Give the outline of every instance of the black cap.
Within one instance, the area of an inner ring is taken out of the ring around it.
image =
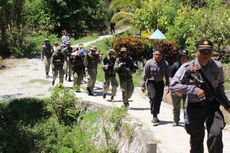
[[[178,56],[188,56],[188,51],[186,50],[181,50],[178,52]]]
[[[213,49],[213,45],[212,41],[207,38],[203,38],[201,39],[196,42],[196,46],[197,50],[201,51],[206,50],[212,51]]]

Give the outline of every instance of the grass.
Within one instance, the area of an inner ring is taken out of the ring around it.
[[[97,34],[93,33],[95,34],[88,35],[88,36],[77,39],[71,39],[71,43],[73,44],[77,44],[87,42],[95,39],[98,38]]]
[[[37,83],[44,85],[46,85],[50,83],[50,81],[49,80],[41,79],[32,79],[28,82],[32,84]]]

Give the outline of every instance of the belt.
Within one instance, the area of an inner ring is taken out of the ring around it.
[[[162,83],[164,81],[162,80],[158,81],[154,80],[148,80],[148,83]]]

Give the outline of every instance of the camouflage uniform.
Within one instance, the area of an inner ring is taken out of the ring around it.
[[[132,59],[132,58],[127,55],[127,57],[124,57],[123,55],[124,53],[122,52],[126,52],[128,55],[127,49],[123,47],[122,49],[121,47],[121,57],[118,57],[116,60],[114,67],[115,72],[117,72],[119,76],[121,91],[122,89],[122,96],[123,102],[125,107],[129,106],[129,104],[128,99],[132,96],[134,89],[134,85],[132,77],[132,74],[136,72],[137,67]]]
[[[72,81],[71,80],[72,69],[70,61],[71,54],[73,50],[73,48],[69,46],[68,45],[70,45],[69,41],[67,44],[67,47],[65,47],[63,51],[65,55],[65,63],[64,63],[65,77],[66,81],[68,77],[68,81]]]
[[[89,78],[87,84],[87,90],[89,95],[94,95],[93,91],[96,81],[97,71],[97,67],[101,60],[101,58],[99,54],[99,53],[96,52],[96,47],[91,47],[90,50],[91,52],[90,53],[85,55],[84,60],[84,64],[87,68],[89,76]]]
[[[50,44],[48,39],[45,39],[44,43],[45,43],[42,47],[43,49],[41,53],[41,59],[44,60],[45,65],[45,69],[46,77],[47,79],[49,75],[51,60],[51,57],[53,52],[51,44]]]
[[[80,54],[80,51],[79,50],[74,52],[71,55],[71,62],[73,73],[74,80],[73,83],[73,87],[77,89],[75,90],[78,92],[80,92],[80,86],[84,76],[85,71],[85,67],[83,63],[84,59],[84,56]]]
[[[173,118],[174,122],[173,126],[175,126],[179,125],[180,117],[181,102],[182,100],[182,107],[184,110],[186,96],[185,94],[183,95],[178,94],[175,92],[171,92],[171,96],[173,104]],[[170,65],[169,77],[172,79],[176,72],[180,67],[183,63],[188,61],[188,54],[186,50],[182,50],[180,51],[179,52],[178,57],[178,61],[176,62],[171,66]],[[187,60],[183,60],[183,58],[187,58]],[[180,60],[182,59],[183,61]]]
[[[64,64],[65,56],[63,52],[62,52],[60,48],[58,48],[56,52],[53,53],[51,60],[53,75],[53,80],[52,85],[56,84],[55,83],[55,81],[57,77],[58,74],[59,76],[59,83],[62,84],[63,84],[64,70],[63,68]]]
[[[105,98],[109,88],[110,83],[111,81],[112,91],[111,102],[114,98],[115,95],[116,97],[116,93],[118,85],[118,84],[115,73],[114,68],[115,60],[116,60],[115,56],[115,52],[114,50],[110,50],[109,52],[109,56],[104,58],[103,61],[102,67],[104,71],[104,76],[105,78],[104,85],[103,98]]]

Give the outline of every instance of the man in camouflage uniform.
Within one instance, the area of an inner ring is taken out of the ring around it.
[[[115,72],[117,72],[119,76],[121,91],[122,89],[122,97],[124,105],[124,107],[128,107],[129,105],[128,99],[132,96],[134,89],[134,85],[132,77],[132,74],[136,72],[137,67],[134,63],[134,62],[131,57],[128,56],[128,52],[126,48],[124,47],[122,47],[120,51],[120,57],[117,58],[115,63],[114,68]]]
[[[53,78],[52,85],[56,84],[55,83],[55,81],[57,77],[58,74],[59,76],[59,83],[62,84],[63,84],[64,72],[64,67],[63,69],[65,59],[65,55],[61,50],[61,48],[57,48],[57,51],[53,53],[51,60],[53,74]]]
[[[114,49],[110,49],[108,55],[108,57],[105,57],[103,60],[102,67],[104,71],[105,77],[103,96],[104,100],[106,97],[106,95],[108,91],[110,83],[111,82],[112,89],[112,93],[111,100],[112,101],[114,100],[114,96],[116,96],[116,92],[117,90],[118,84],[115,73],[114,68],[114,66],[116,58],[116,53]]]
[[[49,41],[49,39],[45,39],[44,41],[44,45],[42,47],[43,49],[41,53],[41,58],[42,62],[44,59],[45,66],[45,70],[47,80],[49,77],[49,73],[51,61],[51,57],[53,52],[52,47]]]
[[[71,62],[73,73],[73,79],[74,77],[73,84],[74,89],[75,87],[76,92],[80,92],[80,86],[84,76],[85,72],[84,59],[84,55],[81,55],[80,50],[78,47],[71,55]]]
[[[71,54],[73,50],[72,46],[71,48],[71,43],[69,40],[66,44],[66,46],[63,50],[63,51],[65,55],[65,61],[64,65],[65,73],[65,77],[66,81],[68,77],[68,81],[71,81],[72,67],[70,61]]]
[[[89,76],[88,82],[87,83],[87,87],[88,95],[94,96],[95,94],[94,95],[93,91],[96,81],[97,71],[97,67],[98,65],[101,61],[101,55],[97,52],[97,48],[94,46],[90,48],[90,52],[85,55],[84,60],[84,64],[87,68]]]
[[[175,92],[183,94],[187,94],[185,114],[185,128],[187,132],[190,136],[190,147],[191,145],[190,153],[203,153],[204,151],[203,142],[205,134],[205,130],[206,128],[208,133],[207,140],[207,144],[209,153],[223,153],[222,131],[225,125],[224,117],[220,109],[220,103],[230,114],[230,102],[225,94],[224,87],[224,75],[222,63],[211,59],[212,55],[213,47],[213,43],[207,38],[203,38],[196,42],[196,58],[189,62],[182,65],[178,70],[174,76],[170,83],[170,89]],[[209,83],[210,90],[215,91],[215,94],[212,95],[200,85],[197,80],[201,80],[199,82]],[[217,97],[221,97],[221,100],[218,100]],[[206,125],[205,129],[204,122]]]
[[[182,107],[184,110],[184,107],[186,96],[176,92],[171,92],[171,96],[173,104],[173,117],[174,115],[173,119],[174,121],[173,126],[177,126],[179,125],[180,117],[181,102],[182,100]],[[180,50],[178,55],[177,57],[177,61],[171,66],[170,67],[169,76],[170,80],[172,79],[175,74],[182,64],[186,63],[186,61],[187,63],[189,59],[188,52],[185,50]]]

